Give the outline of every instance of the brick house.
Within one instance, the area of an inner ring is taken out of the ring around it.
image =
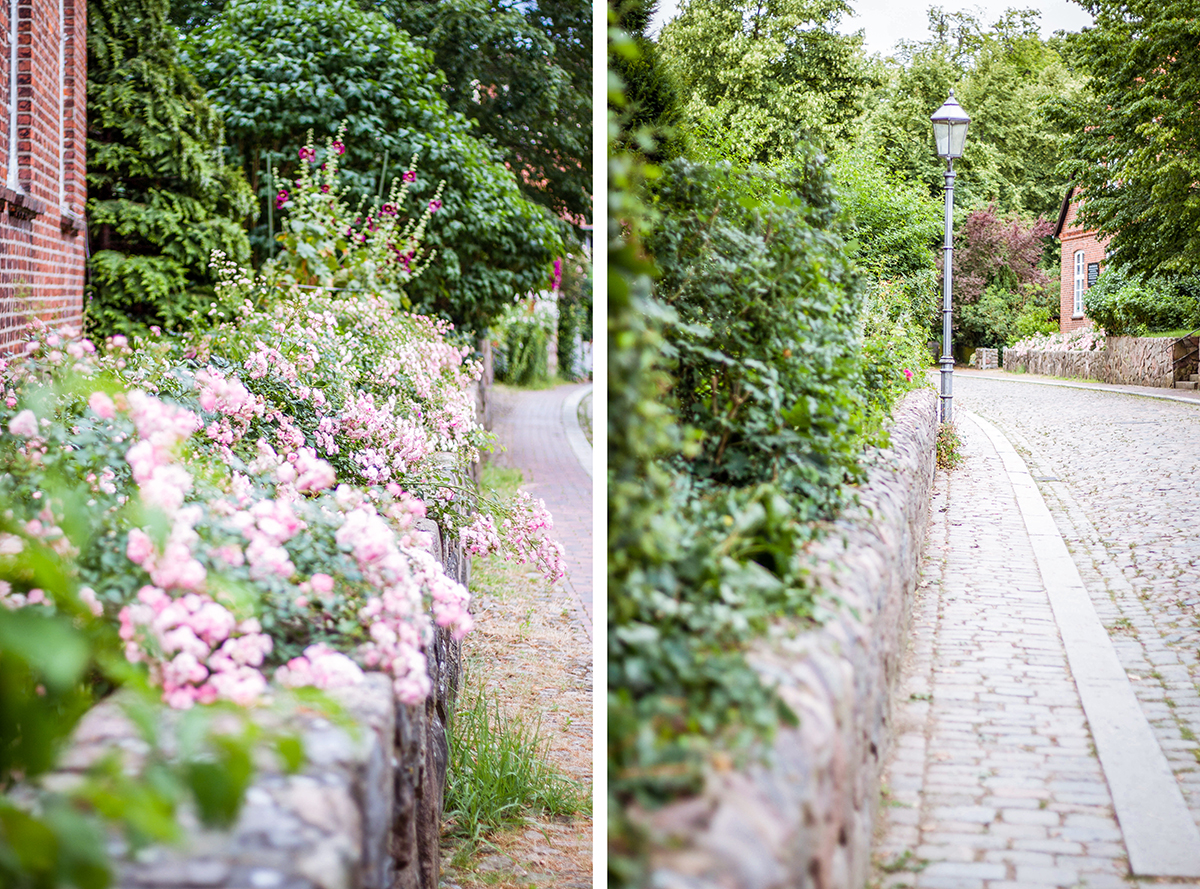
[[[1085,314],[1084,295],[1087,289],[1094,285],[1106,260],[1107,239],[1100,239],[1094,231],[1086,230],[1074,224],[1079,206],[1075,186],[1071,186],[1064,196],[1053,236],[1060,240],[1061,260],[1060,283],[1060,332],[1065,332],[1093,324]]]
[[[82,320],[87,237],[84,219],[86,114],[86,0],[0,0],[0,201],[0,350],[16,342],[26,321],[33,316],[78,325]]]

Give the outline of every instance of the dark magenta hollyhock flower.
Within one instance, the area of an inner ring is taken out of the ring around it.
[[[442,200],[431,200],[429,203],[429,210],[431,213],[436,212],[442,208]]]
[[[309,162],[315,160],[315,150],[308,147],[301,147],[299,150],[299,160]]]
[[[320,188],[321,193],[328,193],[330,190],[330,186],[327,184],[322,184]]]
[[[407,171],[403,173],[402,182],[409,183],[415,181],[416,177],[415,171]]]
[[[282,208],[289,200],[289,192],[285,189],[281,189],[276,196],[276,209]]]
[[[332,143],[332,147],[339,155],[344,154],[345,150],[344,144],[340,141],[336,141]]]

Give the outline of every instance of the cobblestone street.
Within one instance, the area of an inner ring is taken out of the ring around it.
[[[1138,875],[1171,871],[1188,879],[1170,885],[1200,886],[1200,849],[1176,850],[1162,843],[1172,834],[1194,843],[1192,820],[1200,823],[1200,628],[1200,495],[1200,405],[966,373],[955,373],[955,414],[967,461],[950,475],[939,472],[897,713],[896,743],[885,777],[887,797],[877,844],[876,883],[881,886],[954,887],[1129,886],[1131,858]],[[1093,621],[1118,675],[1096,678],[1104,665],[1086,636],[1086,618]],[[1153,784],[1156,760],[1166,792],[1147,805],[1135,802]],[[1048,555],[1048,542],[1065,546],[1060,566]],[[1049,513],[1040,531],[1030,505]],[[1079,589],[1079,602],[1069,603],[1072,583]],[[1172,824],[1169,796],[1179,802]]]

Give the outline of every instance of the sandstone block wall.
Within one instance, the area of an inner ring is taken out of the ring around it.
[[[115,886],[119,889],[183,889],[187,887],[225,887],[229,889],[438,889],[441,821],[448,749],[445,727],[453,707],[461,671],[461,647],[441,628],[427,652],[434,690],[423,706],[407,707],[395,701],[388,677],[368,672],[365,684],[329,691],[355,722],[350,730],[316,714],[296,714],[288,726],[303,738],[307,761],[300,773],[288,776],[271,754],[263,753],[237,822],[228,831],[204,828],[186,811],[181,817],[186,843],[177,847],[154,847],[117,862]],[[121,749],[135,761],[146,750],[137,730],[125,717],[118,697],[101,702],[84,717],[53,781],[67,782],[113,748]],[[447,573],[466,584],[470,567],[460,542],[446,539],[433,522],[424,520],[421,529],[429,533]],[[278,727],[278,715],[256,710],[254,718],[268,728]]]
[[[1173,365],[1178,351],[1174,338],[1108,336],[1104,350],[1067,352],[1024,350],[1006,350],[1003,359],[1004,369],[1067,378],[1092,379],[1111,384],[1172,388],[1176,377]]]
[[[798,728],[782,728],[760,762],[743,769],[711,772],[702,794],[648,815],[646,821],[657,850],[652,857],[652,886],[661,889],[860,889],[867,881],[881,765],[891,739],[891,691],[900,667],[928,514],[934,467],[936,396],[930,389],[913,393],[895,410],[890,449],[877,456],[855,507],[829,529],[829,534],[809,551],[826,621],[815,632],[798,625],[780,626],[757,646],[751,658],[762,675],[777,683],[782,697],[799,717]]]

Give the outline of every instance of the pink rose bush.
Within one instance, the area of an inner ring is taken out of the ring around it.
[[[128,660],[145,665],[169,706],[184,708],[221,700],[247,705],[269,696],[272,678],[285,687],[310,684],[325,688],[354,681],[363,668],[389,674],[398,699],[411,705],[424,700],[430,689],[424,650],[437,626],[459,639],[472,628],[468,594],[428,551],[428,535],[416,531],[417,520],[434,513],[469,539],[482,518],[466,511],[475,496],[458,478],[487,439],[474,423],[471,400],[462,392],[477,372],[438,322],[395,313],[395,330],[388,334],[386,306],[359,311],[318,301],[264,318],[255,312],[201,336],[171,341],[156,337],[136,352],[115,337],[102,355],[87,347],[57,362],[47,341],[78,342],[36,327],[26,353],[0,363],[0,458],[5,462],[0,497],[26,532],[72,558],[88,605],[116,623]],[[561,575],[561,549],[546,536],[551,522],[543,507],[525,499],[500,512],[504,534],[468,543],[473,552],[503,551],[538,562],[552,578]],[[0,598],[5,607],[46,607],[42,590],[8,587]],[[372,347],[348,337],[341,323],[361,336],[382,335],[378,365],[370,363]],[[0,559],[21,559],[21,538],[0,538]],[[54,479],[76,480],[70,497]],[[62,529],[71,525],[91,532],[72,538]],[[324,317],[339,310],[345,313],[328,325]]]
[[[1106,335],[1103,330],[1089,326],[1072,330],[1065,333],[1043,334],[1036,334],[1015,343],[1006,349],[1006,353],[1013,353],[1015,357],[1027,357],[1029,352],[1044,351],[1054,351],[1058,352],[1103,350],[1106,345]]]
[[[338,179],[339,138],[319,153],[310,143],[299,152],[300,171],[289,187],[281,254],[258,275],[213,255],[218,284],[208,318],[195,317],[195,330],[168,337],[154,327],[146,338],[111,337],[99,351],[88,339],[34,322],[22,350],[0,362],[0,508],[20,532],[70,561],[83,607],[115,623],[128,661],[144,665],[168,704],[179,709],[223,700],[248,705],[270,694],[270,685],[332,687],[357,681],[363,668],[387,673],[401,702],[416,705],[430,692],[425,651],[437,627],[459,639],[473,627],[468,593],[429,552],[430,540],[415,524],[430,516],[479,556],[495,552],[537,564],[550,580],[562,577],[562,548],[549,537],[553,525],[543,503],[524,496],[507,505],[477,493],[467,471],[491,439],[475,422],[474,386],[482,370],[450,323],[404,312],[403,284],[430,262],[420,245],[441,188],[415,217],[404,213],[415,171],[398,176],[383,207],[351,214]],[[33,580],[0,588],[3,607],[54,607]],[[0,561],[27,558],[21,535],[0,532]]]

